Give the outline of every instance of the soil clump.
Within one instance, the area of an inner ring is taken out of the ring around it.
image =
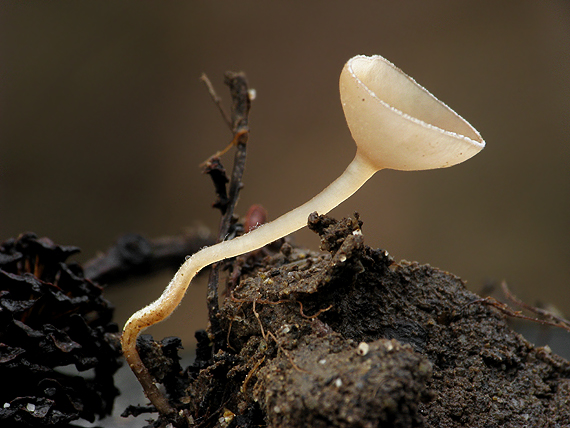
[[[340,221],[312,214],[308,226],[320,235],[322,252],[313,252],[283,244],[278,252],[250,254],[237,259],[233,266],[239,266],[239,278],[231,275],[227,293],[218,315],[221,332],[197,333],[199,341],[196,362],[183,371],[177,363],[177,342],[169,339],[157,344],[143,336],[141,355],[154,375],[164,383],[172,404],[185,411],[196,426],[205,427],[477,427],[570,427],[570,363],[551,353],[548,347],[535,347],[510,328],[502,314],[481,302],[479,297],[466,289],[463,281],[458,277],[430,266],[404,261],[397,263],[385,251],[365,246],[358,215]]]

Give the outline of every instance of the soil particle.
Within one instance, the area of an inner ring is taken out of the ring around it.
[[[309,227],[321,236],[321,247],[329,253],[307,251],[284,244],[281,251],[253,264],[242,263],[238,285],[229,291],[221,308],[220,324],[227,334],[227,346],[208,356],[206,335],[202,335],[200,357],[185,373],[187,384],[184,397],[173,397],[184,403],[198,426],[243,427],[254,426],[289,427],[570,427],[570,363],[551,353],[548,348],[537,348],[509,328],[502,314],[481,303],[478,296],[468,291],[460,278],[430,266],[411,262],[395,263],[385,251],[365,246],[359,216],[338,221],[314,214],[309,218]]]

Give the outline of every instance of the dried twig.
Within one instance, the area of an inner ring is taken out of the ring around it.
[[[230,130],[233,130],[232,122],[227,114],[224,109],[221,103],[221,98],[217,94],[212,84],[207,75],[204,72],[199,79],[205,84],[208,91],[212,99],[217,106],[225,122],[228,126]]]
[[[166,268],[173,268],[177,269],[187,256],[197,252],[200,248],[213,244],[214,240],[208,230],[195,230],[179,235],[149,239],[137,234],[127,234],[119,238],[113,247],[83,264],[85,277],[93,281],[106,285],[123,281],[126,277],[144,275]]]
[[[229,86],[232,99],[231,119],[230,121],[233,138],[229,147],[235,146],[236,150],[227,199],[225,201],[222,185],[223,178],[216,177],[209,172],[214,182],[218,197],[219,207],[223,214],[220,225],[218,237],[218,242],[223,241],[229,233],[234,220],[234,210],[238,200],[240,190],[243,186],[242,177],[245,169],[246,151],[249,134],[248,118],[251,103],[248,91],[248,86],[245,74],[233,72],[226,72],[224,83]],[[214,343],[214,352],[220,347],[223,342],[221,335],[222,330],[217,317],[219,311],[218,298],[219,264],[215,263],[212,267],[209,280],[207,300],[210,324],[209,333]],[[227,117],[223,111],[219,99],[207,77],[203,76],[202,80],[205,82],[212,97],[228,122]],[[211,171],[215,170],[210,167],[213,162],[217,162],[216,170],[223,168],[218,158],[219,155],[215,155],[206,162],[207,168]],[[225,190],[225,182],[223,186]]]

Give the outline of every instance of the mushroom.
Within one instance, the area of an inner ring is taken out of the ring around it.
[[[142,330],[167,318],[180,303],[193,277],[203,268],[215,262],[258,249],[305,226],[309,215],[314,212],[325,214],[356,192],[374,173],[384,168],[400,170],[420,170],[449,167],[469,159],[485,147],[485,143],[478,132],[466,121],[403,72],[381,56],[356,56],[346,63],[340,77],[340,95],[347,122],[357,146],[356,156],[341,176],[311,200],[269,223],[263,225],[242,236],[204,248],[187,259],[175,275],[161,296],[155,301],[132,315],[125,325],[122,337],[122,347],[127,361],[144,388],[148,398],[162,414],[174,414],[173,410],[160,392],[141,360],[136,348],[136,339]]]

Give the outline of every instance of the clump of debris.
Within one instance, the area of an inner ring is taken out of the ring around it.
[[[67,426],[69,422],[81,418],[91,421],[110,414],[114,399],[119,393],[113,383],[113,375],[120,365],[120,348],[117,325],[112,322],[113,308],[102,296],[102,287],[84,278],[82,268],[77,263],[66,263],[67,257],[80,251],[77,247],[55,245],[49,238],[38,238],[34,233],[25,233],[14,239],[10,239],[0,244],[0,377],[3,385],[0,389],[0,425],[28,427]]]

